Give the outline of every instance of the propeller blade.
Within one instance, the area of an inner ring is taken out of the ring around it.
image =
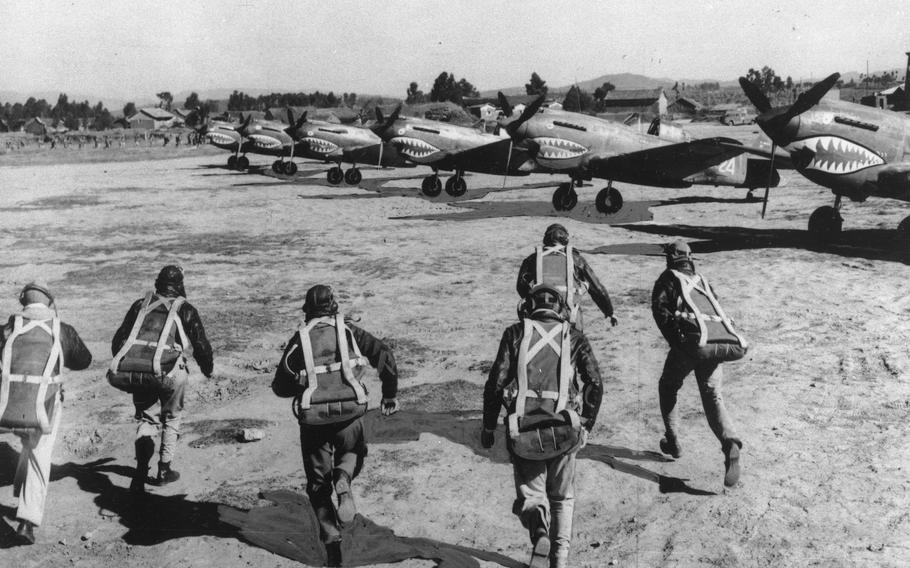
[[[819,102],[829,90],[833,87],[840,77],[840,73],[834,73],[818,83],[807,91],[801,94],[790,108],[787,114],[791,116],[796,116],[808,110]]]
[[[288,106],[286,110],[287,114],[288,124],[289,126],[293,126],[295,123],[294,115],[293,110],[289,107]]]
[[[499,90],[498,96],[500,107],[505,117],[510,117],[513,113],[513,108],[504,94]]]
[[[381,124],[384,123],[384,116],[382,111],[378,106],[376,107],[375,108],[375,113],[377,122]]]
[[[758,86],[748,80],[744,77],[739,77],[739,83],[742,89],[748,98],[760,113],[764,113],[772,109],[772,107],[768,99]]]
[[[772,139],[771,155],[770,162],[768,179],[766,184],[766,188],[764,193],[762,210],[761,214],[761,218],[764,219],[766,213],[769,197],[771,181],[773,177],[774,169],[774,162],[776,150],[776,145]]]
[[[539,97],[526,106],[519,117],[515,120],[506,125],[506,129],[510,136],[514,136],[520,126],[529,120],[536,114],[543,104],[545,97],[544,95],[540,95]]]

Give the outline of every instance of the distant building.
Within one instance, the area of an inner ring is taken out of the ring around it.
[[[704,105],[693,99],[686,97],[678,97],[676,100],[668,104],[667,109],[668,114],[674,119],[685,118],[693,118],[703,111]]]
[[[25,122],[22,130],[33,135],[42,137],[47,135],[48,128],[45,122],[40,118],[34,117]]]
[[[127,118],[131,128],[152,130],[171,127],[175,120],[175,116],[169,112],[157,107],[149,107],[138,110],[134,115]]]
[[[603,113],[628,115],[634,113],[638,113],[643,116],[653,117],[666,116],[668,112],[668,101],[662,87],[653,89],[629,90],[611,90],[603,100]]]

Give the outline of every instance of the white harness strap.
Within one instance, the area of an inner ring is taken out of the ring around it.
[[[35,403],[35,414],[41,429],[45,433],[50,432],[51,428],[44,404],[47,393],[48,385],[57,383],[61,381],[60,375],[54,375],[54,369],[59,364],[61,370],[64,364],[60,339],[60,322],[58,318],[47,320],[30,320],[25,324],[22,315],[15,315],[13,330],[4,346],[2,354],[2,364],[0,368],[0,417],[5,413],[9,398],[9,383],[14,382],[25,382],[39,385]],[[48,358],[41,376],[15,374],[11,374],[11,362],[13,345],[16,338],[35,328],[41,328],[52,337],[52,346]],[[46,324],[50,320],[51,326]]]
[[[300,400],[300,407],[304,409],[310,409],[312,396],[318,388],[318,375],[341,370],[344,381],[355,391],[358,404],[367,404],[368,396],[363,386],[353,375],[354,368],[364,366],[369,362],[362,355],[356,341],[348,342],[348,335],[350,331],[344,323],[343,315],[337,314],[333,317],[314,318],[298,330],[297,338],[301,348],[305,366],[304,370],[307,381],[307,387],[301,395]],[[341,361],[325,365],[315,365],[315,361],[310,338],[310,331],[318,324],[327,324],[335,328],[337,344]],[[287,360],[293,352],[293,347],[284,361],[287,369]],[[349,348],[353,350],[355,356],[351,358],[349,352]]]
[[[179,307],[185,302],[185,298],[179,297],[172,300],[168,298],[159,297],[153,302],[154,292],[147,292],[130,332],[124,344],[112,360],[110,368],[112,372],[118,372],[120,363],[133,345],[155,346],[156,350],[153,359],[153,369],[156,374],[161,374],[160,360],[164,350],[167,346],[166,341],[171,325],[176,325],[182,346],[174,344],[173,348],[179,351],[185,350],[189,344],[182,322],[178,316]],[[138,335],[147,315],[161,305],[169,306],[169,312],[165,323],[158,339],[154,342],[138,339]]]
[[[540,323],[527,317],[524,321],[524,333],[520,344],[516,371],[518,386],[515,403],[515,411],[508,416],[509,436],[516,437],[519,432],[518,419],[526,414],[526,398],[534,398],[556,400],[556,413],[565,410],[568,399],[568,386],[573,377],[571,361],[570,324],[566,322],[547,331]],[[535,391],[528,388],[527,365],[545,347],[551,348],[559,358],[558,391]],[[532,346],[531,342],[534,331],[541,337]]]
[[[682,296],[678,301],[678,308],[683,307],[680,305],[683,301],[692,312],[687,312],[677,309],[674,315],[697,321],[699,328],[700,334],[699,347],[706,346],[708,337],[705,321],[720,322],[730,334],[736,337],[743,347],[748,347],[745,339],[737,333],[711,290],[705,277],[697,273],[693,278],[679,271],[671,270],[680,283]],[[693,300],[691,294],[694,289],[701,292],[711,304],[717,314],[703,314]]]

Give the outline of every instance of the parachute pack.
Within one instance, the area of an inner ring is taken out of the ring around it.
[[[3,349],[0,373],[0,432],[16,432],[20,433],[40,431],[45,434],[50,433],[60,398],[61,384],[59,372],[63,365],[62,348],[60,342],[60,321],[56,317],[49,320],[27,320],[20,315],[15,315],[13,330]]]
[[[107,375],[108,382],[116,388],[131,393],[159,385],[167,378],[184,355],[183,349],[190,344],[178,314],[180,306],[186,301],[184,297],[168,298],[149,292],[143,300],[138,314],[129,335],[121,348],[113,359]]]
[[[528,318],[523,320],[524,334],[519,348],[517,368],[517,389],[510,393],[510,412],[505,419],[508,435],[508,449],[515,455],[528,460],[547,460],[567,453],[578,447],[582,441],[580,418],[574,409],[568,407],[570,383],[576,379],[571,361],[570,323],[557,321],[539,321]]]
[[[569,311],[569,323],[576,323],[580,316],[578,300],[580,295],[584,293],[584,289],[576,290],[573,249],[570,245],[536,246],[536,284],[543,284],[553,288],[562,294]]]
[[[369,362],[363,357],[350,330],[345,324],[342,314],[327,317],[314,318],[299,328],[296,338],[297,344],[292,349],[300,348],[305,367],[297,373],[299,386],[303,391],[294,398],[293,405],[294,413],[300,423],[310,425],[330,424],[354,419],[366,413],[369,393],[361,382],[359,370]],[[291,355],[291,350],[284,359],[285,366]],[[296,372],[286,367],[289,373]]]
[[[677,300],[677,309],[675,313],[679,326],[682,342],[688,352],[698,360],[721,362],[740,360],[746,354],[748,346],[746,340],[735,331],[731,320],[727,317],[704,277],[697,273],[691,276],[679,271],[670,270],[679,282],[681,293]]]

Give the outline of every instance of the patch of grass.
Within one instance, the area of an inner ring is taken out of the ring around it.
[[[403,407],[408,408],[418,408],[422,411],[429,413],[479,410],[482,404],[482,387],[464,380],[456,380],[451,382],[431,384],[424,384],[402,389],[398,392],[398,397]]]

